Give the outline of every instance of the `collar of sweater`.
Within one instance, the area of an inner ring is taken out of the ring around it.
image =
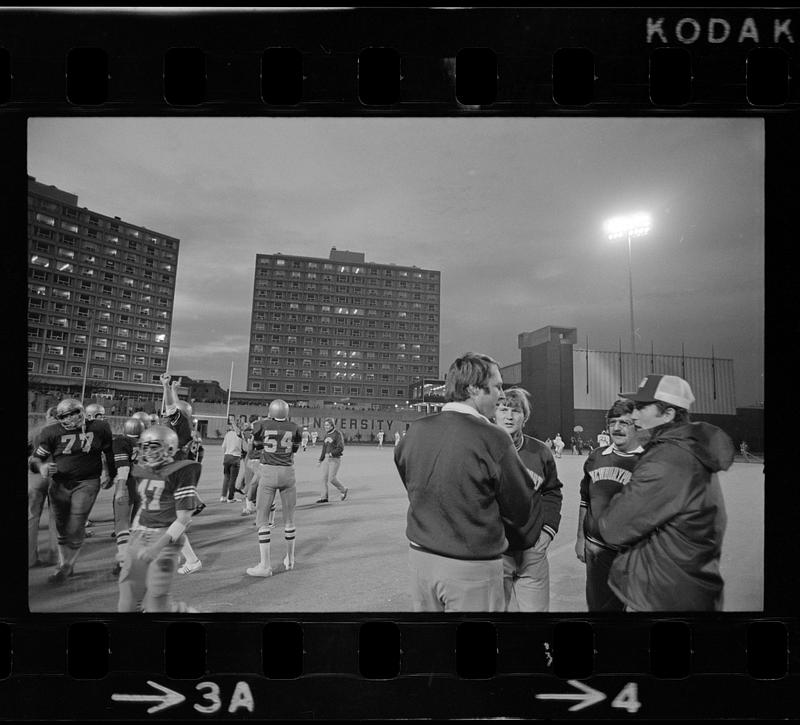
[[[442,408],[442,412],[456,412],[471,415],[479,418],[485,421],[489,420],[474,408],[464,403],[458,402],[447,402]]]

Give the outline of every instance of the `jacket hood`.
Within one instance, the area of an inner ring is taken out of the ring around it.
[[[708,469],[715,473],[722,470],[727,470],[734,462],[735,448],[732,440],[721,428],[705,422],[690,422],[692,423],[668,424],[652,429],[651,444],[662,441],[673,443],[690,452]]]

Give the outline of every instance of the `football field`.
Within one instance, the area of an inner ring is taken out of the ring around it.
[[[320,447],[299,450],[295,458],[297,486],[296,535],[296,567],[285,572],[282,562],[285,552],[280,504],[272,534],[272,578],[252,578],[244,570],[258,563],[258,547],[253,515],[241,516],[242,504],[219,502],[222,479],[222,455],[220,446],[207,446],[198,493],[207,505],[189,529],[190,540],[204,566],[190,575],[176,575],[171,595],[204,613],[277,612],[411,612],[407,588],[406,494],[393,463],[393,447],[353,446],[346,449],[338,476],[350,493],[343,503],[335,489],[329,490],[330,504],[315,504],[320,492],[321,469],[317,465]],[[764,509],[764,466],[738,462],[720,476],[728,515],[721,568],[726,583],[725,606],[726,611],[761,611],[763,595]],[[111,575],[116,547],[111,534],[113,530],[111,491],[101,491],[91,516],[95,523],[76,563],[74,576],[61,586],[47,583],[52,566],[29,569],[29,605],[32,612],[116,612],[118,593],[117,580]],[[585,456],[564,455],[557,463],[564,494],[560,531],[549,548],[551,612],[586,612],[584,566],[577,559],[574,551],[579,501],[579,485]],[[46,506],[39,530],[40,556],[48,554],[48,510]]]

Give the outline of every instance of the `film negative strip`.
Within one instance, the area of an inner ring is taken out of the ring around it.
[[[32,151],[39,121],[138,120],[250,119],[285,123],[460,119],[461,123],[582,119],[592,122],[640,119],[757,120],[761,125],[753,137],[763,152],[755,177],[762,180],[763,242],[766,260],[766,375],[774,394],[785,391],[786,404],[771,403],[768,430],[772,447],[769,477],[762,464],[742,500],[738,542],[724,541],[738,553],[727,575],[752,596],[720,611],[588,612],[573,574],[560,572],[551,552],[549,612],[413,612],[410,597],[391,599],[394,591],[406,592],[406,558],[367,562],[394,526],[406,557],[405,512],[376,528],[367,507],[335,526],[370,532],[338,553],[333,521],[308,534],[315,551],[303,550],[303,519],[298,515],[298,556],[313,556],[323,566],[302,584],[302,566],[292,572],[296,589],[271,606],[269,588],[247,590],[259,603],[201,607],[166,613],[116,613],[117,584],[90,567],[83,577],[49,589],[44,572],[25,565],[21,470],[0,512],[8,573],[0,606],[0,717],[5,720],[106,719],[586,718],[608,719],[781,718],[798,714],[797,540],[793,520],[800,503],[789,462],[793,438],[794,312],[799,309],[794,256],[797,199],[800,17],[796,8],[350,9],[263,11],[1,10],[0,18],[0,111],[3,215],[9,231],[3,273],[12,350],[23,350],[22,301],[28,298],[30,258],[17,239],[29,235],[28,200]],[[29,380],[21,354],[7,353],[7,421],[25,406]],[[192,167],[173,169],[187,185],[192,174],[220,174],[239,194],[252,180],[236,179],[237,168],[203,168],[211,136],[199,141]],[[206,594],[230,588],[213,554],[202,572]],[[667,160],[663,150],[651,158],[638,147],[629,173]],[[581,604],[559,612],[558,587],[579,591]],[[468,234],[450,252],[484,261]],[[201,541],[232,548],[232,536],[219,527]],[[144,139],[128,131],[127,164],[138,164],[136,148]],[[562,528],[554,542],[564,556],[576,537]],[[574,166],[573,181],[582,175],[580,157],[550,160]],[[58,156],[67,147],[44,143],[39,152]],[[561,477],[577,503],[578,478]],[[364,607],[385,589],[387,605]],[[497,270],[520,263],[519,254],[508,257]],[[484,194],[476,192],[466,200],[480,207]],[[503,152],[508,160],[519,148],[512,141]],[[87,165],[97,162],[85,137]],[[724,293],[707,302],[725,309]],[[386,135],[385,147],[408,139]],[[273,529],[273,549],[286,537]],[[750,158],[742,147],[742,175]],[[491,183],[502,185],[502,165]],[[709,188],[709,208],[720,197]],[[496,126],[513,138],[518,129]],[[320,227],[308,231],[329,241]],[[321,144],[305,151],[312,160]],[[716,138],[732,131],[723,123]]]

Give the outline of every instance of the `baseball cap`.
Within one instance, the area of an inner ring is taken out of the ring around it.
[[[637,391],[632,393],[621,393],[622,397],[637,402],[643,402],[647,403],[658,401],[677,406],[688,410],[695,399],[688,382],[678,376],[668,375],[647,375],[640,383]]]

